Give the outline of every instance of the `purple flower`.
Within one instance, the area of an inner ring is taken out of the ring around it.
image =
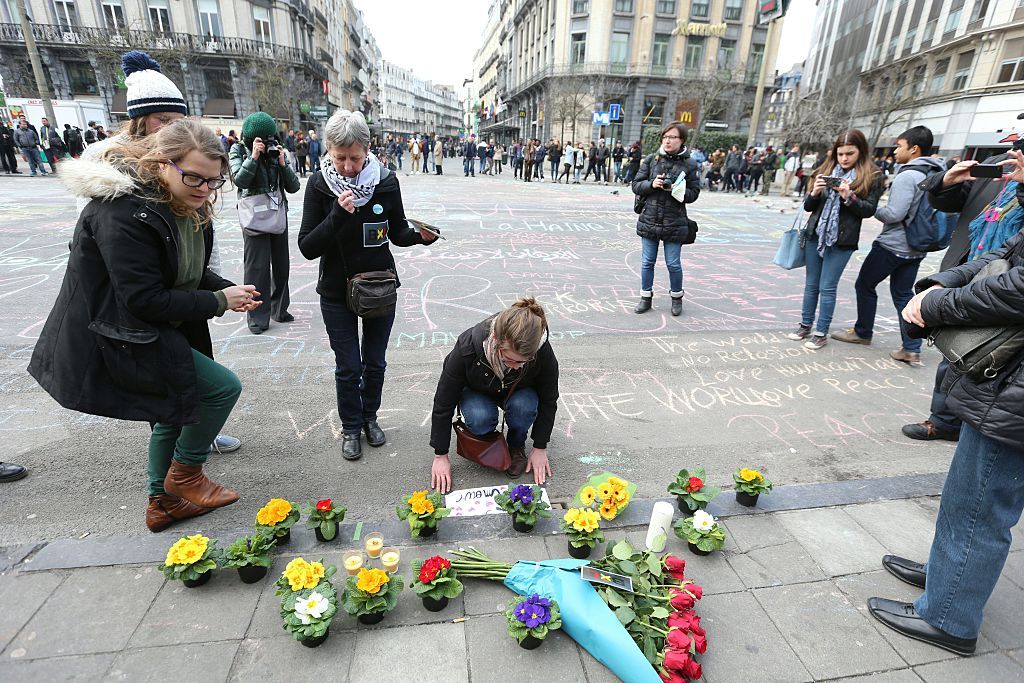
[[[517,485],[509,495],[511,500],[520,502],[524,504],[529,504],[533,502],[533,494],[532,487],[528,485]]]
[[[539,625],[547,623],[550,619],[550,613],[548,609],[539,605],[531,605],[527,613],[527,618],[524,623],[529,629],[537,628]]]
[[[538,605],[548,609],[550,608],[550,600],[546,598],[541,597],[536,593],[528,598],[526,602],[532,605]]]

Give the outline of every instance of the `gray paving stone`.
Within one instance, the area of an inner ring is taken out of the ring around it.
[[[0,661],[0,679],[6,683],[38,683],[43,681],[88,682],[100,680],[115,659],[115,653],[103,653],[99,654],[41,659],[24,661],[7,659]]]
[[[1024,603],[1024,589],[1003,576],[997,583],[992,595],[985,607],[981,629],[981,634],[993,641],[999,649],[1015,649],[1024,647],[1024,612],[1021,608]]]
[[[17,565],[35,550],[43,545],[42,543],[25,543],[0,547],[0,572],[5,572]]]
[[[1011,551],[1024,551],[1024,522],[1017,525],[1012,531]]]
[[[852,517],[884,547],[891,553],[925,562],[929,553],[934,532],[936,513],[920,504],[916,499],[884,501],[845,507],[844,511]]]
[[[920,665],[957,657],[954,653],[928,645],[902,635],[877,622],[868,611],[866,602],[871,597],[882,597],[900,601],[911,602],[921,594],[921,590],[900,581],[884,570],[837,578],[833,581],[875,628],[878,633],[889,643],[909,665]],[[995,650],[995,645],[982,635],[978,644],[978,654]]]
[[[240,640],[245,636],[262,589],[261,584],[243,584],[234,570],[216,571],[210,582],[197,588],[188,588],[178,581],[167,581],[150,609],[129,642],[129,648],[139,648],[211,641]]]
[[[308,649],[282,631],[282,636],[270,638],[244,640],[239,647],[228,680],[246,683],[257,680],[277,681],[306,680],[346,681],[352,657],[355,634],[351,632],[338,632],[332,627],[330,635],[326,641],[314,650]]]
[[[131,681],[132,683],[150,681],[161,683],[171,676],[178,680],[225,681],[239,646],[238,641],[200,643],[125,650],[117,656],[105,679],[109,681]]]
[[[730,565],[742,582],[748,588],[753,588],[818,581],[827,578],[803,547],[792,540],[786,543],[753,549],[741,554],[731,554],[726,556]]]
[[[0,652],[11,641],[56,588],[65,577],[55,573],[41,573],[39,574],[6,575],[0,576],[0,614]]]
[[[927,683],[947,683],[951,681],[997,681],[1001,683],[1009,683],[1013,681],[1024,681],[1024,668],[1004,653],[991,653],[983,655],[965,658],[958,658],[915,668],[916,673]]]
[[[911,669],[907,668],[897,670],[873,673],[863,676],[847,677],[840,679],[831,679],[836,683],[856,683],[860,682],[871,683],[921,683],[921,678]]]
[[[465,580],[466,589],[464,593],[465,614],[470,615],[491,614],[504,611],[513,596],[512,592],[500,582],[476,578],[469,578]],[[512,562],[519,560],[540,560],[549,559],[543,536],[528,535],[514,541],[494,541],[476,542],[469,544],[495,561]]]
[[[754,594],[808,670],[816,678],[837,678],[903,667],[904,662],[890,645],[884,640],[867,620],[831,581],[799,585],[757,589]]]
[[[1024,552],[1010,552],[1005,565],[1002,575],[1020,587],[1024,587]]]
[[[360,630],[356,634],[348,680],[355,682],[388,680],[433,683],[441,680],[455,683],[469,680],[465,624],[426,624],[414,628]]]
[[[762,514],[728,518],[727,525],[731,536],[739,552],[747,552],[759,548],[782,545],[794,541],[793,537],[781,523],[778,515],[769,515]]]
[[[606,666],[596,659],[585,650],[577,645],[576,649],[582,662],[585,675],[588,683],[619,683],[621,679],[614,675]]]
[[[587,683],[581,659],[574,641],[561,631],[551,633],[540,647],[531,651],[524,650],[508,635],[505,617],[498,615],[475,618],[467,623],[466,636],[469,648],[470,670],[474,681],[499,681],[508,677],[513,671],[516,678],[523,676],[525,680],[550,681],[555,674],[561,683]]]
[[[729,682],[750,680],[754,671],[758,681],[788,683],[812,680],[810,675],[767,614],[749,592],[705,596],[698,604],[697,612],[701,617],[701,623],[708,635],[708,651],[699,658],[707,681]]]
[[[1024,649],[1017,650],[1009,651],[1007,654],[1019,664],[1024,667]]]
[[[782,524],[807,551],[821,569],[829,576],[835,576],[873,570],[877,568],[885,549],[847,513],[837,507],[781,513],[778,516]]]
[[[4,652],[10,656],[23,649],[25,659],[118,651],[124,647],[147,611],[164,582],[162,574],[153,567],[139,568],[90,568],[76,571],[56,589]]]

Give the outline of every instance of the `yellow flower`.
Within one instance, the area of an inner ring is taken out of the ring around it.
[[[582,505],[589,506],[593,504],[596,498],[597,493],[593,486],[585,486],[580,492],[580,498]]]
[[[415,492],[408,500],[412,512],[418,515],[434,513],[435,508],[433,502],[426,498],[427,490]]]
[[[613,520],[619,511],[612,503],[605,502],[601,504],[599,510],[600,516],[607,520]]]
[[[364,568],[360,570],[357,579],[357,588],[362,591],[371,594],[377,594],[381,589],[385,585],[389,582],[389,576],[382,570],[374,568],[368,570]]]
[[[287,500],[281,499],[272,499],[262,508],[257,512],[257,523],[264,526],[273,526],[285,520],[292,510],[292,506]]]
[[[602,500],[606,500],[613,495],[614,489],[610,482],[605,481],[598,485],[597,490],[598,495]]]
[[[580,511],[578,518],[574,520],[573,527],[578,531],[590,533],[598,529],[599,525],[599,513],[593,510],[585,509]]]
[[[291,590],[296,591],[315,588],[326,573],[322,563],[318,562],[309,563],[302,558],[295,558],[286,567],[282,575],[288,579]]]
[[[740,478],[747,482],[756,481],[763,481],[763,475],[759,471],[746,468],[742,468],[740,471]]]
[[[614,487],[625,487],[627,482],[615,476],[610,476],[607,481]]]
[[[200,560],[207,550],[209,542],[209,539],[199,534],[189,537],[185,537],[180,539],[172,545],[168,552],[165,560],[165,564],[170,565],[190,565]]]
[[[613,497],[616,502],[628,502],[628,491],[625,486],[621,486],[614,489]]]
[[[563,517],[564,521],[569,524],[574,524],[579,518],[582,510],[577,508],[569,508]]]

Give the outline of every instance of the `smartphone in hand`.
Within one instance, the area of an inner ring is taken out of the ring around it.
[[[1005,167],[999,164],[977,164],[970,167],[969,172],[971,177],[976,178],[998,179],[1002,177]]]

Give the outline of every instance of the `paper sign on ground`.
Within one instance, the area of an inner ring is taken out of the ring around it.
[[[445,496],[445,506],[451,509],[450,517],[465,517],[492,514],[505,514],[494,502],[495,496],[503,491],[507,490],[507,485],[496,485],[453,491]],[[541,487],[543,501],[550,505],[550,500],[545,488]]]

